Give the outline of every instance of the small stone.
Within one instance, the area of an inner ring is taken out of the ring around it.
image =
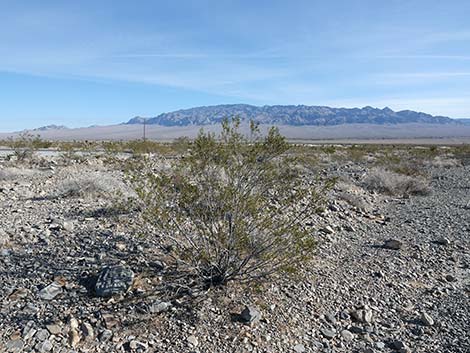
[[[129,347],[130,349],[135,351],[136,350],[145,350],[149,347],[144,343],[136,340],[131,340],[129,343]]]
[[[187,338],[188,344],[189,342],[192,346],[196,347],[198,344],[199,343],[197,337],[196,337],[192,335],[188,336]]]
[[[426,326],[432,326],[434,325],[434,321],[432,317],[428,314],[424,312],[421,315],[421,322]]]
[[[436,240],[436,243],[443,246],[447,246],[451,244],[450,240],[444,237],[443,237]]]
[[[102,270],[98,277],[95,287],[95,291],[97,296],[104,297],[109,297],[116,294],[125,293],[129,289],[132,284],[134,277],[134,273],[128,268],[121,266],[117,266],[115,267],[107,267]]]
[[[397,340],[396,340],[391,343],[392,347],[400,353],[409,353],[410,351],[410,350],[404,342]]]
[[[456,280],[457,279],[453,276],[449,274],[445,276],[445,280],[449,282],[455,282]]]
[[[112,338],[113,334],[111,330],[106,329],[104,330],[103,330],[99,336],[99,340],[102,342],[106,342],[110,340]]]
[[[18,288],[11,294],[10,294],[8,298],[13,301],[15,301],[19,299],[26,298],[28,294],[28,290],[25,288]]]
[[[87,340],[92,340],[94,337],[94,331],[92,325],[89,323],[83,323],[81,326],[81,331],[84,339]]]
[[[329,339],[331,339],[335,337],[336,335],[336,331],[332,329],[323,328],[320,330],[323,336]]]
[[[31,320],[27,322],[27,324],[23,327],[22,334],[22,335],[25,341],[27,341],[33,337],[36,333],[37,331],[35,328],[35,322],[32,320]]]
[[[354,320],[363,323],[371,323],[372,321],[372,311],[367,309],[368,310],[357,310],[352,312],[351,315]]]
[[[51,300],[55,298],[58,295],[62,293],[62,288],[58,283],[54,282],[51,283],[51,284],[45,287],[39,291],[38,295],[41,299],[46,300]]]
[[[109,329],[119,325],[119,320],[113,316],[109,314],[102,314],[102,318],[104,322],[105,327]]]
[[[342,330],[341,333],[340,332],[342,338],[347,341],[352,341],[354,338],[354,336],[350,331],[346,330]]]
[[[5,246],[9,243],[9,235],[2,229],[0,229],[0,247]]]
[[[41,342],[47,339],[50,335],[49,331],[45,329],[42,329],[38,331],[35,336],[37,341]]]
[[[296,353],[304,353],[306,350],[304,345],[302,344],[298,344],[293,347],[295,348],[293,348]]]
[[[77,330],[73,328],[73,329],[70,330],[68,337],[68,343],[71,347],[75,348],[78,344],[80,340],[80,338],[79,334]]]
[[[69,319],[69,322],[68,322],[71,329],[73,329],[77,330],[79,326],[79,322],[78,321],[75,317],[71,316]]]
[[[35,347],[36,350],[41,353],[49,352],[51,351],[53,347],[51,342],[47,339],[43,341],[38,343]]]
[[[127,247],[125,243],[118,242],[115,246],[118,251],[125,251]]]
[[[327,225],[327,226],[321,228],[320,230],[325,233],[328,234],[334,234],[335,232],[333,228]]]
[[[152,314],[156,314],[168,311],[171,307],[171,303],[169,302],[167,302],[157,301],[150,306],[150,309],[149,309]]]
[[[352,225],[348,224],[344,226],[344,229],[349,232],[354,232],[356,231],[354,227]]]
[[[384,349],[385,347],[385,343],[380,341],[375,343],[376,348],[380,349]]]
[[[258,322],[261,318],[261,312],[256,308],[252,306],[246,306],[240,315],[241,320],[246,323],[254,323]]]
[[[48,324],[50,325],[46,325],[47,330],[53,335],[57,335],[61,333],[62,332],[62,328],[57,324]]]
[[[73,221],[65,221],[64,220],[63,225],[64,230],[69,231],[67,232],[72,232],[74,229],[74,225]]]
[[[23,352],[24,344],[23,340],[19,339],[17,340],[12,340],[8,341],[5,345],[6,351],[9,352],[16,353]]]
[[[388,249],[395,250],[399,250],[402,248],[403,244],[401,241],[394,239],[388,239],[390,240],[386,240],[383,245],[383,248]]]
[[[334,315],[330,313],[327,313],[325,316],[326,320],[333,324],[336,324],[336,319]]]

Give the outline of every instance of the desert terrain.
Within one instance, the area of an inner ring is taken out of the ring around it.
[[[403,352],[468,352],[470,348],[469,324],[470,288],[470,155],[468,147],[384,146],[296,146],[293,151],[311,157],[307,169],[323,177],[337,180],[320,209],[311,209],[305,226],[316,241],[314,260],[303,263],[299,272],[291,275],[278,274],[268,279],[244,285],[234,282],[199,293],[169,297],[155,290],[165,279],[166,259],[159,249],[159,235],[145,236],[139,223],[139,211],[121,204],[121,200],[135,197],[135,192],[126,180],[122,165],[132,154],[122,153],[111,156],[103,152],[91,154],[37,153],[27,162],[19,163],[5,150],[0,160],[0,352]],[[113,275],[104,275],[110,268],[119,271]],[[112,296],[102,295],[104,291],[112,291]],[[409,182],[404,190],[402,180]]]

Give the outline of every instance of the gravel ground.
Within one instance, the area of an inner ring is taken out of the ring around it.
[[[190,302],[184,299],[168,302],[150,290],[161,282],[164,265],[157,250],[158,238],[143,238],[134,235],[136,218],[132,213],[110,208],[112,201],[106,194],[111,189],[120,189],[123,194],[132,194],[122,182],[122,174],[104,165],[98,157],[77,166],[61,166],[50,157],[39,167],[18,169],[10,166],[6,160],[0,161],[0,352],[9,352],[337,352],[470,352],[469,324],[470,320],[470,166],[428,167],[432,193],[427,196],[396,197],[379,195],[361,189],[361,176],[368,171],[367,166],[355,163],[333,163],[324,169],[326,175],[338,175],[345,181],[332,191],[329,207],[319,215],[314,212],[308,225],[318,241],[315,260],[305,264],[296,276],[277,276],[271,282],[255,283],[247,287],[231,284],[224,288],[216,288]],[[83,184],[85,174],[103,182],[88,189],[67,194],[63,189],[71,187],[70,179]],[[97,280],[103,288],[119,293],[111,297],[97,297]],[[342,197],[345,191],[359,199],[363,207],[356,207]]]

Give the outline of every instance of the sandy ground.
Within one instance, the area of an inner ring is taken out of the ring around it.
[[[279,126],[281,133],[291,140],[306,142],[315,141],[329,143],[414,143],[437,144],[458,144],[470,142],[470,126],[454,124],[450,125],[420,124],[382,125],[355,124],[328,126]],[[143,138],[143,125],[113,125],[111,126],[99,126],[95,127],[34,132],[39,134],[43,139],[60,140],[126,140]],[[201,128],[216,132],[220,130],[219,125],[176,127],[168,127],[151,125],[146,128],[146,136],[150,139],[162,141],[170,141],[182,136],[195,137]],[[0,133],[0,140],[12,135],[7,133]],[[261,126],[261,131],[266,131],[270,126]],[[243,127],[247,132],[247,127]]]

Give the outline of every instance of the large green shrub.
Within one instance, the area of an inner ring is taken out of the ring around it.
[[[221,137],[201,131],[198,137],[190,144],[186,154],[177,159],[165,160],[147,159],[135,167],[131,175],[144,209],[145,219],[167,242],[161,245],[170,250],[169,255],[174,259],[179,271],[191,277],[195,283],[207,286],[223,284],[233,280],[246,281],[264,277],[278,271],[293,271],[301,263],[311,257],[315,239],[304,227],[306,220],[317,206],[327,185],[303,178],[300,166],[296,158],[288,155],[289,145],[274,127],[263,137],[255,125],[251,124],[249,138],[240,132],[238,119],[223,122]]]

